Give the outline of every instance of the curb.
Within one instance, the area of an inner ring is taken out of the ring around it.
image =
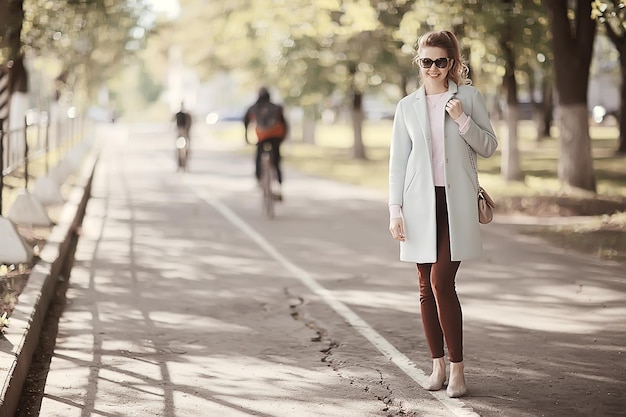
[[[92,150],[88,154],[68,199],[63,206],[58,224],[54,226],[41,253],[40,258],[31,271],[26,286],[20,295],[11,317],[11,325],[0,338],[0,417],[13,417],[19,403],[23,386],[28,374],[34,351],[37,347],[43,324],[49,305],[55,294],[56,284],[60,277],[69,275],[78,237],[77,229],[81,226],[86,210],[87,203],[90,197],[92,181],[99,155],[98,145],[94,144]]]

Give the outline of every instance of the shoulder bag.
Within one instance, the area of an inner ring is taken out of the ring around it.
[[[474,160],[474,154],[468,144],[468,152],[476,177],[476,181],[478,188],[477,200],[478,208],[479,222],[482,224],[486,224],[490,223],[493,219],[493,209],[495,208],[495,204],[492,198],[488,194],[482,186],[481,188],[478,178],[477,161]]]

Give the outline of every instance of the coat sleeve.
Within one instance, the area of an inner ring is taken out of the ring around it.
[[[404,112],[400,102],[396,108],[393,125],[391,142],[390,146],[389,169],[389,205],[403,205],[403,197],[404,185],[408,160],[412,147],[412,143],[407,128],[404,117]]]
[[[461,135],[475,152],[484,157],[490,157],[496,150],[498,144],[489,116],[484,100],[480,92],[477,89],[473,88],[471,115],[469,113],[470,123],[468,130]]]

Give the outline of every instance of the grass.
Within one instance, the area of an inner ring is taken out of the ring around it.
[[[538,143],[534,138],[534,126],[531,122],[521,121],[518,128],[520,156],[520,162],[524,177],[523,181],[506,182],[500,176],[501,155],[499,150],[489,159],[479,158],[480,181],[498,205],[497,212],[501,214],[519,214],[540,217],[570,217],[573,221],[556,226],[534,226],[521,229],[524,233],[537,234],[559,246],[606,258],[626,262],[626,157],[614,155],[614,151],[617,147],[618,129],[614,126],[591,126],[592,148],[597,185],[597,194],[568,189],[562,186],[557,177],[559,149],[557,139],[545,138]],[[316,145],[303,143],[297,135],[283,145],[284,160],[286,165],[318,176],[386,191],[387,185],[389,146],[392,125],[390,121],[366,122],[363,129],[363,137],[368,160],[354,160],[351,151],[353,134],[350,124],[327,125],[319,124],[316,128]],[[242,127],[237,126],[222,128],[218,136],[227,140],[240,141],[243,134]],[[495,124],[496,132],[499,138],[506,137],[503,125]],[[294,126],[294,134],[298,134],[300,127]],[[558,137],[558,132],[554,131],[553,137]]]
[[[600,258],[626,262],[626,211],[608,216],[596,216],[589,223],[535,228],[532,230],[527,230],[526,233],[539,236],[560,247],[594,255]]]

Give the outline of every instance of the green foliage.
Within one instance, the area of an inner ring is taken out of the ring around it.
[[[139,80],[139,92],[148,104],[157,101],[163,91],[163,85],[154,81],[146,69],[145,66],[140,64],[140,70],[138,78]]]
[[[596,18],[600,22],[610,24],[614,30],[621,30],[622,32],[626,31],[626,0],[594,0],[593,2],[592,17]]]
[[[450,29],[459,36],[464,53],[472,72],[472,81],[479,86],[485,95],[498,95],[505,70],[504,47],[512,48],[515,59],[516,77],[521,83],[522,90],[529,94],[531,85],[538,82],[537,77],[550,79],[552,56],[546,11],[539,0],[470,0],[466,2],[451,0],[440,2],[429,0],[426,7],[415,8],[413,22],[426,22],[429,26],[416,27],[414,23],[410,30],[403,29],[403,33],[411,34],[416,31]]]
[[[300,0],[285,2],[280,0],[227,2],[223,1],[212,2],[210,8],[193,1],[183,0],[181,4],[182,13],[177,29],[178,37],[175,41],[182,45],[188,62],[200,70],[205,79],[218,72],[244,70],[248,75],[242,82],[251,87],[263,82],[278,88],[286,100],[304,105],[318,104],[335,91],[344,94],[354,88],[361,92],[375,91],[385,84],[393,83],[400,84],[410,71],[410,57],[395,33],[402,17],[412,6],[414,1],[348,1],[330,0],[311,2]]]
[[[64,91],[75,91],[82,87],[88,96],[95,93],[125,62],[126,57],[136,52],[142,45],[145,31],[140,25],[140,18],[143,7],[137,2],[119,2],[108,0],[22,0],[23,19],[19,22],[14,19],[8,21],[0,17],[0,28],[5,27],[7,31],[21,28],[21,53],[31,57],[45,57],[48,62],[54,60],[59,64],[50,66],[51,77],[58,77],[58,94],[62,95]]]
[[[602,23],[608,37],[613,43],[621,55],[626,55],[626,0],[594,0],[592,7],[592,16]],[[621,58],[626,60],[626,57]]]
[[[217,73],[238,71],[246,74],[240,80],[244,88],[252,88],[264,83],[276,86],[287,101],[304,105],[319,104],[333,94],[348,96],[354,88],[362,93],[373,93],[391,85],[397,86],[394,99],[400,98],[414,82],[416,71],[411,62],[417,37],[428,30],[451,29],[460,36],[465,53],[473,70],[473,78],[487,94],[495,96],[499,91],[504,65],[500,42],[503,30],[511,28],[513,47],[521,79],[526,86],[538,82],[530,77],[550,78],[552,57],[546,11],[539,0],[465,0],[328,0],[312,2],[301,0],[230,1],[218,0],[208,4],[192,0],[181,0],[182,13],[171,42],[182,45],[186,62],[198,69],[205,80]]]

